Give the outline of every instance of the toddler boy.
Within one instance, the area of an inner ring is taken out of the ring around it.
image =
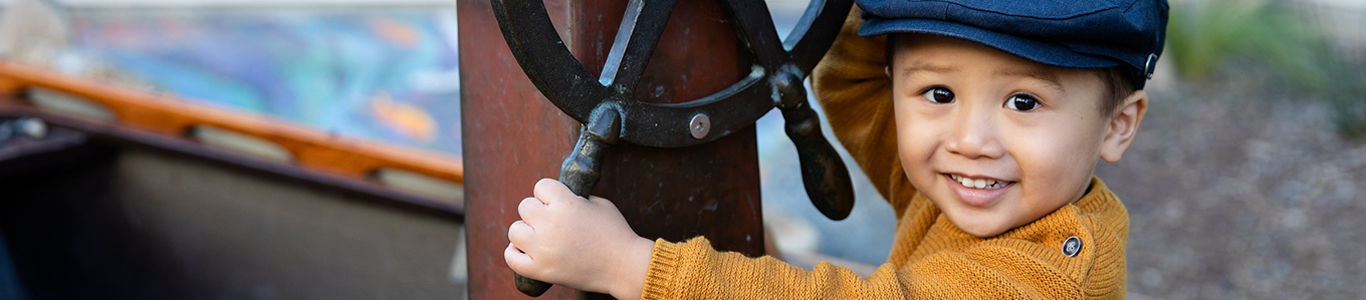
[[[1142,86],[1151,75],[1162,47],[1168,8],[1164,0],[1051,1],[898,1],[859,1],[825,60],[813,72],[813,88],[836,135],[898,215],[897,235],[888,260],[871,276],[861,277],[846,269],[821,262],[811,273],[769,257],[753,258],[713,250],[704,236],[680,243],[647,240],[633,233],[614,206],[600,197],[584,201],[553,180],[542,180],[518,208],[523,219],[509,227],[510,244],[504,255],[510,268],[525,276],[588,291],[605,292],[622,299],[658,299],[1033,298],[1040,299],[1123,298],[1125,293],[1125,249],[1128,221],[1123,204],[1092,174],[1098,159],[1116,163],[1132,141],[1149,103]]]

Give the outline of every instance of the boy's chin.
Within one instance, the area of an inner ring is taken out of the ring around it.
[[[1013,227],[1005,223],[1001,216],[994,216],[990,213],[978,212],[963,212],[946,212],[947,217],[956,227],[968,234],[980,238],[990,238],[1001,234],[1007,231]]]

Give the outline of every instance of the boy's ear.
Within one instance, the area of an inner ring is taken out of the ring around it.
[[[1137,130],[1146,113],[1149,98],[1144,90],[1136,90],[1124,99],[1109,122],[1107,131],[1102,143],[1101,158],[1106,161],[1112,163],[1119,161],[1122,155],[1135,137]]]

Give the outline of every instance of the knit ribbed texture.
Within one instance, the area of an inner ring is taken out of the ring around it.
[[[1125,244],[1127,240],[1128,216],[1122,204],[1098,178],[1092,180],[1090,192],[1080,200],[1040,219],[991,238],[977,238],[958,229],[927,199],[918,193],[906,178],[898,157],[889,82],[884,73],[884,38],[857,38],[860,11],[855,7],[830,52],[813,73],[813,88],[837,137],[898,214],[897,234],[887,262],[870,276],[862,278],[849,270],[822,262],[809,272],[769,257],[749,258],[737,253],[714,251],[707,239],[701,237],[680,243],[657,240],[642,297],[646,299],[1095,299],[1117,299],[1125,296]],[[1074,235],[1082,241],[1081,251],[1071,258],[1062,253],[1063,242]]]
[[[1099,179],[1093,179],[1091,192],[1078,201],[1034,222],[987,239],[977,238],[960,230],[932,205],[919,205],[930,201],[919,194],[912,196],[911,205],[922,209],[908,211],[902,217],[895,243],[920,245],[909,251],[893,251],[888,261],[868,277],[862,278],[848,269],[822,263],[809,272],[769,257],[749,258],[735,252],[716,252],[703,236],[679,244],[658,239],[643,294],[644,299],[909,299],[1119,299],[1125,295],[1125,265],[1124,248],[1127,232],[1127,215],[1121,203]],[[1062,253],[1063,242],[1073,235],[1082,240],[1082,249],[1070,258]]]

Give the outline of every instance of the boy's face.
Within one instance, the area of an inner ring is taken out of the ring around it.
[[[923,35],[898,36],[891,74],[899,150],[904,170],[914,186],[936,204],[957,227],[974,236],[990,237],[1036,220],[1081,197],[1087,188],[1098,158],[1117,159],[1129,142],[1114,145],[1112,118],[1100,114],[1106,87],[1095,70],[1065,69],[1038,64],[979,44],[952,38]]]

